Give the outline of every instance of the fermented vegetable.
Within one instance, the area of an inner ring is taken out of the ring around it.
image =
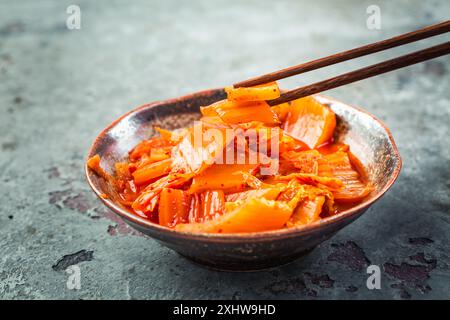
[[[351,146],[334,142],[336,119],[334,112],[311,96],[271,107],[266,101],[281,96],[276,82],[249,88],[226,87],[227,99],[200,108],[202,118],[192,126],[171,131],[156,127],[159,135],[140,142],[129,152],[127,161],[116,163],[114,174],[108,174],[101,166],[101,159],[97,154],[88,160],[87,166],[115,187],[120,195],[120,203],[134,211],[138,215],[162,226],[182,232],[201,233],[237,233],[260,232],[288,228],[300,228],[320,221],[364,200],[373,189],[360,162],[351,152]]]

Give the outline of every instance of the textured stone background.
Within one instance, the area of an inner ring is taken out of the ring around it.
[[[349,103],[362,106],[381,118],[391,129],[405,162],[401,176],[391,191],[361,218],[313,251],[306,259],[271,271],[249,274],[220,273],[199,268],[152,240],[135,233],[102,206],[89,189],[82,174],[85,155],[93,139],[104,126],[131,108],[149,101],[173,97],[203,89],[226,85],[238,80],[380,39],[446,19],[450,10],[448,1],[260,1],[76,1],[82,9],[82,30],[72,32],[65,27],[66,7],[74,1],[12,1],[0,0],[0,297],[8,299],[65,298],[86,299],[271,298],[319,299],[388,298],[450,298],[450,153],[448,148],[450,129],[449,56],[334,90],[328,94]],[[330,68],[281,82],[289,88],[396,54],[449,38],[445,36]],[[382,29],[374,32],[366,28],[366,6],[378,3],[382,13]],[[366,290],[366,265],[378,264],[382,271],[382,290]],[[79,263],[82,276],[81,291],[67,290],[65,267]]]

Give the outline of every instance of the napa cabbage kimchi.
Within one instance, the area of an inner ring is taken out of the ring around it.
[[[156,127],[158,135],[142,141],[129,151],[127,162],[116,163],[114,175],[109,175],[100,167],[101,158],[97,155],[88,160],[88,167],[113,184],[117,189],[122,205],[129,207],[136,215],[165,227],[179,231],[195,233],[246,233],[307,226],[362,201],[373,189],[368,181],[363,167],[347,145],[333,141],[337,118],[332,110],[311,96],[271,107],[266,101],[280,97],[280,91],[276,82],[258,86],[242,88],[226,87],[227,99],[200,108],[201,118],[189,127],[171,131]]]

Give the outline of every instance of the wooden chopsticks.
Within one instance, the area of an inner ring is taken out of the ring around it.
[[[450,31],[450,20],[388,39],[339,53],[298,65],[267,74],[234,84],[234,87],[247,87],[267,83],[334,64],[377,52],[437,35],[445,33]],[[442,44],[418,51],[360,69],[309,85],[285,92],[279,98],[268,101],[269,105],[275,105],[293,100],[309,95],[341,86],[350,83],[408,66],[414,64],[445,55],[450,53],[450,41]]]
[[[445,55],[450,53],[450,42],[445,43],[415,52],[376,64],[347,73],[322,81],[309,85],[292,90],[282,94],[279,98],[267,101],[268,104],[272,106],[324,91],[367,78],[391,71],[414,64]]]

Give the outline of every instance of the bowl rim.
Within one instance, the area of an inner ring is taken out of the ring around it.
[[[89,149],[87,158],[84,164],[85,176],[90,187],[101,201],[116,214],[127,221],[130,221],[148,230],[174,238],[203,240],[207,239],[228,242],[232,241],[239,242],[245,241],[270,240],[276,238],[295,237],[309,234],[325,227],[336,224],[344,220],[350,219],[369,207],[383,196],[391,187],[398,177],[402,166],[402,160],[396,144],[390,131],[385,124],[371,113],[359,107],[347,104],[325,95],[319,94],[313,96],[323,98],[332,103],[340,103],[357,111],[367,115],[380,125],[387,134],[393,150],[393,155],[396,159],[396,166],[391,177],[384,187],[367,202],[360,203],[337,214],[304,226],[266,231],[245,233],[231,233],[227,234],[217,233],[197,233],[181,231],[177,231],[152,222],[128,211],[123,209],[110,199],[102,196],[104,194],[93,181],[92,176],[95,175],[87,166],[87,159],[95,155],[94,150],[100,142],[101,138],[118,123],[127,117],[144,109],[152,108],[164,104],[170,104],[190,99],[204,95],[210,95],[215,92],[223,91],[223,87],[199,91],[175,98],[155,101],[141,105],[127,112],[106,126],[97,136]]]

